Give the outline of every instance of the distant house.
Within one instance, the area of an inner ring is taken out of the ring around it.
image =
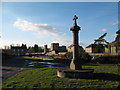
[[[27,47],[26,44],[22,44],[22,46],[12,46],[11,44],[11,54],[17,56],[25,55],[26,51],[27,51]]]
[[[120,53],[120,28],[116,33],[117,35],[115,41],[112,42],[108,44],[108,48],[106,48],[106,52],[109,53]]]
[[[85,51],[88,53],[105,53],[105,47],[107,47],[107,45],[101,44],[91,44],[85,48]]]
[[[85,52],[90,53],[105,53],[106,49],[107,46],[108,48],[108,42],[104,39],[103,39],[106,35],[107,33],[104,34],[97,39],[93,41],[95,42],[92,44],[91,44],[85,48]]]
[[[105,38],[104,40],[102,35],[99,39],[98,39],[94,41],[98,43],[91,44],[85,48],[85,51],[89,53],[120,53],[120,28],[116,33],[117,35],[114,41],[110,43],[106,42]],[[104,36],[105,36],[105,35],[104,34]],[[102,38],[101,39],[101,37],[102,37]],[[106,44],[105,45],[105,43],[106,43]]]

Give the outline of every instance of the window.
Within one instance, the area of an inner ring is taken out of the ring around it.
[[[25,50],[21,49],[22,52]]]
[[[17,50],[13,49],[14,52]]]
[[[20,51],[18,48],[18,53]]]

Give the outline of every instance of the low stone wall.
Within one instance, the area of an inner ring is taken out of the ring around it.
[[[108,55],[110,56],[106,55],[108,56],[94,56],[93,60],[96,62],[103,64],[120,64],[120,55],[110,55],[112,56]]]
[[[89,53],[89,55],[94,56],[120,56],[120,53]]]
[[[65,59],[67,58],[63,55],[64,56],[60,55],[44,55],[42,56],[31,56],[34,58],[44,60],[48,60],[61,59]]]
[[[44,60],[53,60],[55,58],[48,56],[31,56],[34,58]]]

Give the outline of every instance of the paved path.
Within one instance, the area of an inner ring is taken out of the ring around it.
[[[25,59],[24,59],[21,57],[15,57],[13,58],[12,58],[5,60],[2,61],[2,67],[0,71],[2,71],[2,79],[3,81],[9,77],[13,76],[19,73],[20,72],[32,69],[34,68],[28,68],[26,65]],[[1,77],[1,76],[0,75],[0,77]]]
[[[2,67],[2,79],[3,81],[9,77],[16,75],[20,72],[32,69],[33,68],[25,68],[13,67]]]

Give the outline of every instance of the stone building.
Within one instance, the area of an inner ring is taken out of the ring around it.
[[[105,53],[105,47],[107,47],[107,44],[106,46],[102,44],[91,44],[85,48],[85,51],[88,53]]]
[[[84,48],[81,46],[79,46],[78,49],[79,52],[77,53],[81,53],[85,52]],[[68,52],[73,52],[73,45],[69,45],[71,46],[68,46]]]
[[[66,52],[67,51],[66,46],[59,46],[59,43],[51,43],[51,51],[55,51],[62,52]]]
[[[106,53],[120,53],[120,28],[116,33],[117,37],[116,35],[115,41],[112,42],[108,44],[108,48],[106,48]]]
[[[51,49],[49,53],[50,54],[56,54],[64,52],[67,52],[66,46],[59,46],[59,43],[51,43]]]
[[[22,46],[12,46],[11,44],[11,48],[10,51],[11,49],[11,54],[17,56],[25,55],[25,54],[27,50],[27,48],[26,44],[22,44]]]
[[[67,52],[66,46],[59,46],[59,52]]]
[[[59,43],[51,43],[51,51],[58,51],[59,49]]]
[[[106,35],[107,33],[104,34],[97,39],[93,41],[95,42],[92,44],[91,44],[85,48],[85,52],[90,53],[105,53],[106,51],[106,47],[108,47],[108,42],[104,39],[103,39]]]
[[[47,46],[48,45],[44,45],[44,53],[45,55],[48,51],[49,53],[49,50]]]
[[[101,36],[101,37],[96,40],[95,39],[95,43],[90,45],[85,48],[85,51],[89,53],[120,53],[120,28],[116,33],[116,37],[114,41],[110,43],[109,43],[104,39],[102,38],[106,35],[105,34]]]

